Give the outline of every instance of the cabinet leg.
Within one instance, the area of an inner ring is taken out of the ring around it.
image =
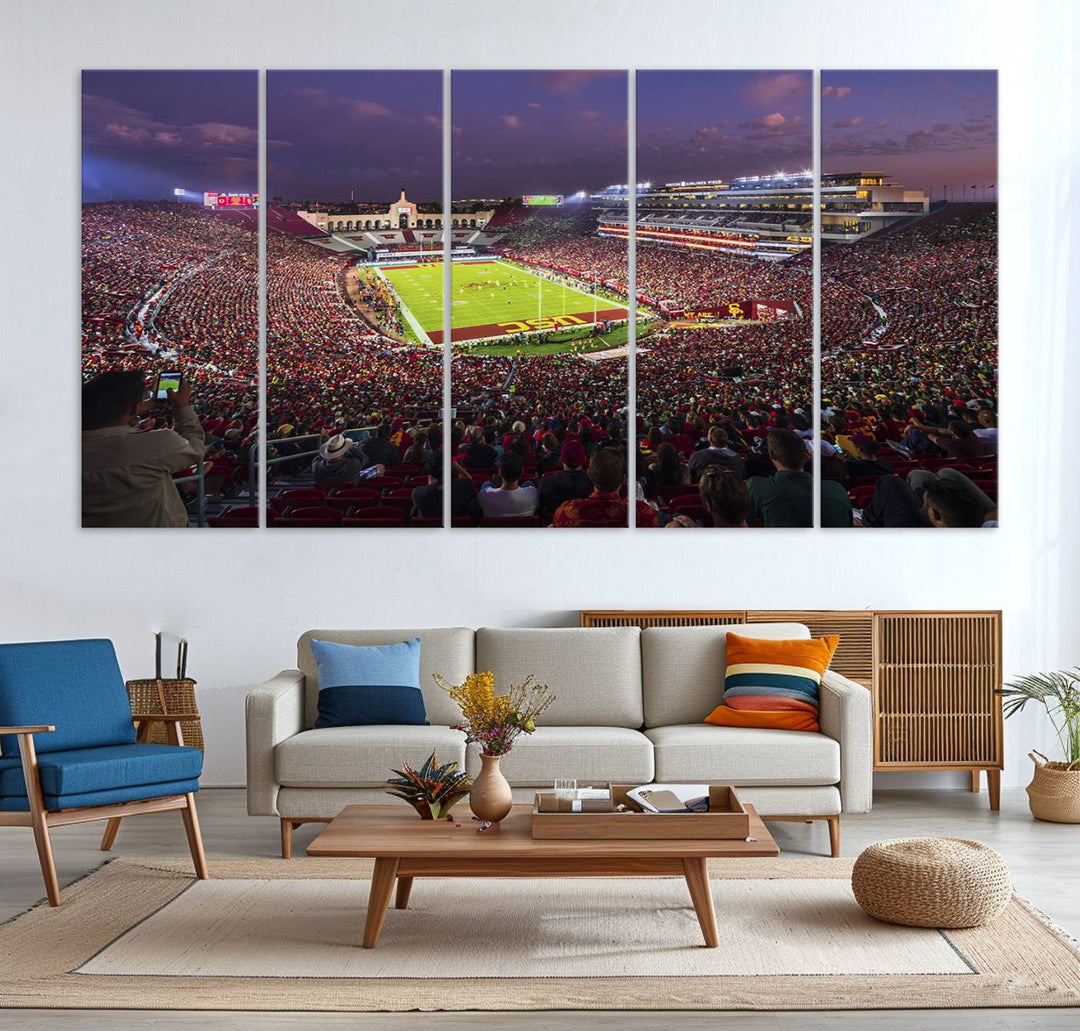
[[[972,793],[979,793],[981,785],[981,777],[980,779],[981,771],[978,769],[974,769],[970,771],[971,775],[971,785],[970,789]]]
[[[993,812],[1000,810],[1000,788],[1001,770],[987,770],[987,780],[990,808]]]

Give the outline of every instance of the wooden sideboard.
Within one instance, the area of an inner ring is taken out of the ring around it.
[[[986,771],[991,810],[999,808],[1000,778],[1004,763],[1002,705],[997,691],[1002,685],[1001,611],[869,610],[728,610],[581,610],[580,626],[589,627],[636,625],[640,627],[714,625],[769,622],[799,622],[808,626],[813,636],[837,633],[841,639],[830,668],[868,688],[874,697],[874,771],[970,770],[972,791],[979,791],[981,771]]]

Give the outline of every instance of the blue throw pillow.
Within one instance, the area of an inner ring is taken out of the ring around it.
[[[317,728],[382,724],[429,725],[419,681],[419,670],[421,641],[418,637],[398,644],[382,646],[355,646],[312,639],[311,646],[317,665],[319,687]]]

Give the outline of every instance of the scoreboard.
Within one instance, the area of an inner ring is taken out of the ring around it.
[[[249,208],[258,207],[258,193],[229,193],[205,192],[203,201],[204,207],[220,209],[225,208]]]
[[[564,195],[523,195],[522,200],[523,206],[529,207],[548,206],[562,206],[564,199]]]

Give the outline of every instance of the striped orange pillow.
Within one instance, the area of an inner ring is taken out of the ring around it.
[[[705,722],[716,725],[818,732],[819,685],[840,640],[837,635],[795,640],[774,640],[744,637],[729,633],[726,637],[727,664],[722,704],[718,706],[706,717]]]

